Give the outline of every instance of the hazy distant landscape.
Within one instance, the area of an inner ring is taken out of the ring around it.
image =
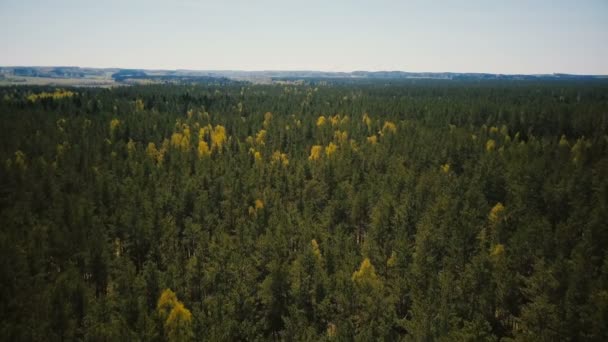
[[[231,81],[242,81],[261,84],[293,82],[336,81],[349,82],[376,80],[393,81],[423,79],[456,80],[581,80],[608,79],[606,75],[541,74],[535,75],[511,74],[457,73],[446,72],[442,73],[422,72],[388,71],[371,72],[367,71],[339,72],[305,71],[231,71],[157,70],[134,69],[61,67],[0,67],[0,85],[45,85],[68,86],[110,86],[144,84],[185,83],[227,83]]]

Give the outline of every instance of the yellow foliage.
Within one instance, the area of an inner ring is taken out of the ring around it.
[[[249,215],[253,217],[257,217],[257,212],[262,209],[264,208],[264,202],[260,199],[256,199],[253,206],[249,206],[248,211]]]
[[[367,137],[368,144],[369,143],[373,145],[375,145],[377,142],[377,137],[378,136],[375,135]]]
[[[210,133],[212,132],[212,128],[210,124],[199,129],[199,133],[198,136],[199,140],[201,140],[205,139],[205,136]]]
[[[288,166],[289,162],[287,155],[284,153],[279,152],[281,151],[276,151],[272,154],[271,161],[273,164],[277,163],[281,163],[283,167],[284,166]]]
[[[506,125],[502,125],[500,131],[503,136],[507,136],[509,135],[508,128]]]
[[[263,125],[266,129],[269,126],[273,116],[271,112],[266,112],[264,115],[264,120]]]
[[[392,133],[392,134],[396,133],[397,127],[395,123],[388,121],[386,121],[383,126],[381,133],[383,135],[387,133]]]
[[[498,222],[501,219],[504,212],[505,208],[502,203],[498,202],[490,211],[490,212],[488,216],[490,222],[494,224]]]
[[[323,115],[318,118],[316,123],[317,127],[320,127],[325,125],[326,124],[326,120],[325,115],[324,117]]]
[[[158,153],[156,157],[156,160],[157,164],[161,165],[162,164],[164,160],[164,156],[167,150],[169,145],[169,141],[166,139],[165,139],[162,146],[158,151]]]
[[[491,139],[489,139],[486,143],[486,151],[488,151],[489,152],[494,150],[496,146],[496,144],[495,140]]]
[[[442,172],[447,173],[450,171],[450,164],[448,163],[446,163],[441,166],[441,168]]]
[[[142,100],[141,99],[137,99],[135,102],[135,107],[136,111],[143,111],[144,109],[144,104]]]
[[[334,135],[334,139],[340,143],[346,142],[348,139],[348,132],[344,131],[345,132],[337,131],[336,131]]]
[[[199,158],[201,158],[205,156],[209,156],[211,153],[210,149],[206,141],[202,140],[200,140],[198,146],[198,154]]]
[[[262,129],[256,134],[255,143],[259,145],[265,145],[265,140],[267,132],[266,130]]]
[[[325,152],[328,157],[335,153],[336,149],[337,151],[338,146],[332,142],[330,142],[328,146],[325,148]]]
[[[376,289],[380,287],[381,283],[369,258],[365,258],[362,262],[360,266],[359,270],[355,271],[352,276],[352,280],[358,285],[367,287],[376,288]]]
[[[353,139],[351,139],[350,142],[350,146],[353,151],[358,152],[359,148],[357,142]]]
[[[171,135],[171,146],[175,147],[179,147],[181,145],[182,141],[182,137],[183,137],[181,133],[176,132],[172,134]]]
[[[261,162],[262,158],[261,154],[258,150],[257,152],[253,147],[249,149],[249,153],[253,155],[254,157],[255,162]]]
[[[75,93],[70,91],[66,91],[61,89],[58,89],[51,93],[47,92],[43,92],[38,94],[32,94],[27,97],[27,98],[30,102],[34,102],[41,99],[51,98],[54,100],[62,99],[67,97],[71,97],[75,95]]]
[[[119,120],[115,118],[110,121],[110,131],[111,133],[115,131],[116,129],[120,124],[120,120]]]
[[[130,155],[134,152],[136,148],[135,143],[132,139],[129,139],[129,140],[126,146],[128,154]]]
[[[176,148],[183,149],[181,150],[186,151],[188,150],[190,146],[190,142],[188,137],[181,133],[176,132],[172,134],[171,139],[171,145]]]
[[[157,161],[160,165],[163,161],[164,157],[164,155],[169,148],[171,144],[169,140],[168,139],[164,139],[160,149],[157,151],[159,152],[157,156]]]
[[[310,155],[308,159],[311,160],[318,160],[320,157],[323,150],[323,147],[320,145],[313,145],[311,148],[311,150]]]
[[[321,260],[322,256],[319,246],[315,238],[311,242],[311,246],[313,253],[318,260]]]
[[[254,204],[256,211],[264,208],[264,202],[260,199],[256,199],[254,203]]]
[[[245,139],[246,143],[247,143],[251,145],[255,144],[254,143],[254,138],[251,136],[249,136]]]
[[[181,341],[186,340],[192,337],[191,322],[192,324],[192,314],[177,298],[174,292],[169,289],[165,289],[162,293],[157,304],[157,311],[159,315],[164,321],[163,328],[164,326],[165,334],[169,341]]]
[[[167,317],[171,311],[178,301],[175,293],[170,289],[166,289],[162,292],[157,304],[157,311],[162,318]]]
[[[350,121],[350,120],[349,116],[345,115],[341,120],[340,123],[342,126],[347,125]]]
[[[569,147],[569,143],[565,135],[562,135],[559,142],[559,146],[562,147]]]
[[[216,125],[211,135],[212,149],[221,149],[227,139],[225,127],[224,127],[220,125]]]
[[[498,133],[498,128],[494,126],[490,127],[489,131],[491,134],[495,134]]]
[[[496,244],[491,250],[490,255],[493,257],[497,257],[502,255],[506,252],[505,251],[504,245],[500,244]]]
[[[387,266],[390,267],[394,267],[396,265],[397,261],[397,253],[394,251],[393,250],[390,257],[387,261]]]
[[[335,126],[339,124],[340,122],[340,116],[341,115],[337,114],[333,116],[330,116],[330,121],[332,126]]]
[[[191,323],[192,316],[190,311],[180,302],[178,301],[171,311],[165,323],[165,328],[172,330],[177,328],[182,325]],[[171,335],[171,333],[168,334]]]
[[[151,142],[149,143],[148,144],[146,150],[146,154],[152,159],[156,161],[158,157],[159,153],[158,149],[156,148],[155,143]]]
[[[368,114],[369,113],[365,113],[362,120],[365,125],[367,126],[368,130],[371,130],[371,125],[372,121]]]
[[[586,137],[584,137],[577,139],[577,142],[572,146],[571,150],[572,156],[572,160],[574,163],[578,163],[583,160],[585,150],[586,150],[592,147],[592,143],[589,141],[584,138]]]
[[[17,150],[15,153],[15,165],[17,165],[20,169],[24,170],[27,169],[26,157],[25,153],[20,150]]]
[[[328,323],[327,328],[327,336],[331,338],[337,336],[337,326],[333,323]]]

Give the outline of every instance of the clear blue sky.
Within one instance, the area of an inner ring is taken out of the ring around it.
[[[103,67],[220,70],[323,70],[336,71],[369,70],[440,71],[506,73],[565,73],[608,74],[608,0],[480,0],[410,1],[377,0],[373,1],[311,0],[300,1],[280,0],[216,0],[212,1],[104,0],[0,0],[0,65],[65,65]]]

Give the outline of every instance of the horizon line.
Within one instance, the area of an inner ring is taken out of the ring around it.
[[[180,68],[157,68],[135,67],[119,67],[115,66],[107,67],[92,66],[70,65],[0,65],[0,68],[69,68],[92,69],[109,69],[132,70],[165,71],[183,71],[206,72],[243,72],[247,73],[266,72],[315,72],[338,73],[344,73],[367,72],[371,73],[378,72],[396,72],[422,74],[476,74],[499,75],[516,76],[520,75],[525,76],[564,75],[581,76],[608,76],[608,74],[573,73],[569,72],[533,73],[514,73],[475,71],[409,71],[401,69],[351,69],[347,71],[343,70],[303,69],[219,69],[202,69]]]

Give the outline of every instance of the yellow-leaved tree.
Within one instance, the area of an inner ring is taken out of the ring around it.
[[[264,204],[263,200],[259,199],[256,199],[253,206],[249,206],[248,211],[250,216],[255,217],[257,217],[257,212],[263,209],[264,209]]]
[[[503,218],[505,209],[504,205],[502,203],[498,202],[490,211],[488,218],[491,224],[495,224],[497,223]]]
[[[348,139],[348,132],[344,131],[338,131],[340,130],[334,132],[334,138],[337,142],[342,143],[347,141]]]
[[[146,154],[154,161],[160,166],[163,162],[165,153],[168,146],[168,140],[165,139],[160,149],[157,149],[156,145],[152,142],[148,143],[148,145],[146,149]]]
[[[266,130],[262,129],[256,135],[255,139],[255,143],[258,145],[265,145],[265,140],[267,132]]]
[[[336,149],[337,151],[338,146],[332,142],[331,141],[325,149],[326,154],[328,157],[335,153]]]
[[[317,260],[322,260],[322,255],[318,244],[315,238],[311,240],[311,244],[312,250],[314,255]]]
[[[358,285],[364,288],[379,289],[382,285],[380,280],[375,271],[374,267],[369,259],[370,258],[365,258],[362,262],[360,266],[359,270],[355,271],[352,276],[352,280]]]
[[[323,150],[323,146],[319,145],[313,145],[311,148],[311,150],[310,155],[308,159],[311,160],[318,160],[321,156],[321,154]]]
[[[562,135],[559,142],[559,147],[562,148],[562,147],[566,148],[570,147],[570,145],[566,136],[562,134]]]
[[[172,134],[171,139],[171,145],[185,152],[189,150],[190,146],[190,139],[189,134],[184,134],[177,132]]]
[[[223,146],[227,139],[225,127],[221,125],[216,125],[214,129],[211,133],[211,141],[212,145],[211,148],[214,149],[221,150],[222,146]]]
[[[119,127],[121,123],[119,119],[118,119],[115,118],[110,121],[110,135],[113,137],[117,128]]]
[[[341,119],[340,115],[338,114],[337,114],[333,116],[330,116],[331,125],[333,126],[337,126],[340,123]]]
[[[491,139],[489,139],[486,143],[486,151],[490,152],[494,150],[496,146],[496,144],[495,140]]]
[[[203,140],[205,139],[207,135],[211,133],[213,129],[212,128],[209,124],[205,126],[200,128],[198,136],[199,140]]]
[[[326,124],[326,120],[325,116],[321,115],[323,116],[319,116],[319,118],[318,118],[316,123],[317,127],[320,127],[325,125]]]
[[[273,115],[271,112],[266,112],[264,115],[264,120],[263,124],[264,128],[268,128],[272,119]]]
[[[276,151],[272,154],[271,161],[273,164],[278,163],[285,167],[288,166],[289,162],[287,155],[287,154],[279,152],[281,151]]]
[[[149,142],[146,149],[146,153],[153,161],[157,161],[158,159],[159,151],[156,147],[155,143],[151,142]]]
[[[440,168],[443,173],[448,173],[450,170],[450,164],[448,163],[443,164]]]
[[[397,129],[397,128],[396,124],[390,121],[386,121],[383,126],[382,130],[381,131],[381,135],[384,135],[388,133],[392,133],[392,134],[396,133]]]
[[[25,153],[20,150],[17,150],[15,153],[15,165],[22,170],[26,170],[27,168],[26,157]]]
[[[365,113],[362,120],[364,124],[365,124],[368,129],[368,131],[371,131],[371,123],[372,123],[371,119],[368,114],[369,113]]]
[[[211,151],[206,141],[202,140],[200,140],[198,146],[198,154],[199,158],[206,157],[204,156],[209,156],[211,153]]]
[[[136,111],[143,111],[144,109],[144,104],[142,100],[141,99],[137,99],[135,102],[135,107]]]
[[[157,303],[157,312],[162,321],[165,335],[168,341],[187,341],[193,339],[192,322],[192,313],[185,307],[183,303],[178,300],[176,294],[170,289],[165,289],[162,293]]]
[[[128,155],[131,156],[132,156],[136,149],[136,145],[134,141],[131,139],[130,138],[126,146]]]

